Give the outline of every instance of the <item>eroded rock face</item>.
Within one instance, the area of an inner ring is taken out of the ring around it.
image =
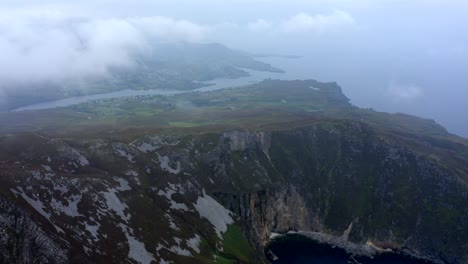
[[[344,246],[351,241],[359,250],[364,246],[401,251],[447,263],[464,263],[467,259],[468,216],[466,175],[462,166],[466,161],[449,162],[443,154],[445,150],[422,151],[380,135],[366,125],[354,122],[323,122],[290,130],[253,132],[238,130],[207,134],[167,136],[151,135],[129,141],[70,139],[64,140],[41,138],[27,139],[24,135],[0,139],[7,155],[2,154],[1,168],[0,221],[0,231],[9,234],[1,239],[0,255],[9,262],[38,263],[118,262],[123,260],[135,263],[197,263],[216,262],[218,258],[232,257],[241,262],[262,263],[267,261],[261,254],[233,256],[224,242],[231,226],[241,227],[242,234],[258,252],[262,252],[272,233],[299,231],[314,235],[315,239]],[[26,140],[31,142],[26,150],[14,146]],[[44,260],[35,261],[38,253]]]
[[[223,132],[221,137],[222,141],[226,143],[229,147],[229,151],[233,152],[234,151],[244,151],[248,148],[254,148],[258,147],[268,156],[268,151],[270,147],[271,141],[271,133],[265,132],[260,132],[252,133],[247,131],[237,130],[231,130],[229,131]]]
[[[259,164],[269,171],[269,176],[276,175],[280,180],[252,192],[231,194],[220,192],[216,195],[254,228],[253,236],[257,236],[261,244],[266,244],[271,233],[285,233],[292,230],[315,233],[314,239],[337,244],[341,241],[348,241],[361,246],[354,251],[372,254],[376,252],[373,248],[400,251],[441,262],[454,263],[464,263],[467,259],[467,244],[465,238],[468,234],[464,224],[468,221],[468,210],[463,206],[468,200],[466,185],[456,169],[449,169],[439,160],[387,141],[379,139],[367,127],[352,123],[345,127],[322,125],[291,131],[275,132],[271,133],[271,146],[269,150],[270,164]],[[447,237],[459,242],[453,244],[447,241]],[[257,149],[257,155],[264,150]]]
[[[0,263],[50,263],[59,264],[68,262],[66,246],[59,245],[54,239],[50,238],[51,234],[48,234],[31,219],[28,214],[14,205],[0,197]]]

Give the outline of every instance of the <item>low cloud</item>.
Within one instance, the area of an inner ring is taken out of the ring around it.
[[[271,21],[260,19],[254,22],[249,23],[248,27],[250,31],[257,33],[269,33],[273,32],[283,34],[301,34],[310,33],[318,35],[328,33],[334,33],[351,28],[356,26],[356,21],[350,13],[343,11],[335,11],[330,14],[321,14],[311,15],[307,13],[299,13],[287,19],[275,23]]]
[[[280,30],[287,33],[315,33],[319,34],[331,32],[336,32],[345,28],[348,28],[356,24],[355,20],[348,12],[342,11],[335,11],[331,14],[327,15],[320,14],[316,15],[310,15],[306,13],[300,13],[281,23]]]
[[[58,11],[40,10],[32,10],[11,14],[4,10],[0,15],[0,80],[3,85],[7,85],[11,82],[22,82],[51,81],[72,78],[80,78],[92,75],[99,75],[106,74],[110,66],[130,67],[133,65],[132,54],[150,50],[152,41],[201,41],[210,31],[209,27],[193,23],[189,21],[160,16],[116,19],[112,18],[90,18],[74,17]]]
[[[414,100],[423,96],[423,90],[421,87],[411,84],[399,84],[391,83],[388,88],[386,93],[394,99],[399,100],[410,101]]]
[[[132,67],[134,63],[134,55],[146,52],[158,52],[152,49],[152,43],[160,41],[190,41],[194,42],[217,41],[251,32],[257,34],[266,33],[274,37],[279,37],[284,34],[314,33],[319,34],[338,31],[356,24],[353,18],[349,13],[342,11],[336,11],[330,14],[323,14],[311,15],[304,13],[300,13],[287,19],[274,22],[260,19],[246,25],[224,22],[208,25],[199,24],[186,20],[160,16],[115,18],[110,17],[85,17],[73,14],[72,9],[62,9],[55,7],[44,7],[16,10],[0,9],[0,87],[20,82],[24,83],[48,81],[60,81],[72,78],[84,78],[90,76],[101,76],[107,74],[110,67]]]

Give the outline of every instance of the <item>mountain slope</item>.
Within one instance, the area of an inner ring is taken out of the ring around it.
[[[312,81],[266,81],[251,86],[214,92],[166,97],[131,98],[90,103],[62,109],[4,114],[0,118],[2,124],[0,142],[0,195],[3,206],[0,216],[2,230],[16,230],[9,205],[17,206],[21,216],[39,229],[51,247],[26,247],[12,252],[12,245],[23,243],[13,231],[9,231],[0,242],[0,260],[4,262],[17,261],[33,254],[49,256],[53,247],[52,262],[63,263],[63,255],[71,263],[131,262],[136,263],[266,263],[263,250],[272,232],[281,233],[296,230],[324,242],[331,236],[334,244],[360,254],[378,254],[385,251],[406,254],[440,263],[467,263],[468,215],[468,145],[467,140],[452,135],[433,121],[399,114],[391,115],[352,107],[337,84]]]

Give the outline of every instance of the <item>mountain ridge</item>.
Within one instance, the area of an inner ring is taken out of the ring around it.
[[[348,230],[347,241],[364,246],[369,242],[387,251],[410,254],[437,263],[465,263],[467,259],[466,226],[468,215],[465,205],[468,200],[467,140],[453,135],[432,121],[404,115],[385,114],[352,106],[337,84],[312,81],[289,81],[267,80],[250,86],[205,93],[119,99],[87,103],[67,108],[4,114],[0,116],[2,125],[0,140],[0,197],[17,206],[40,227],[50,240],[61,246],[51,263],[96,263],[100,262],[165,263],[268,263],[262,251],[267,246],[271,233],[285,233],[291,230],[317,232],[339,238]],[[18,261],[31,254],[46,254],[40,249],[24,248],[20,251],[0,250],[0,261]],[[18,241],[14,232],[0,243],[8,246]],[[3,229],[14,230],[14,225],[2,219]]]

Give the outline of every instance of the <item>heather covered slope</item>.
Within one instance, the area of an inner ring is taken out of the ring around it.
[[[312,81],[267,81],[237,89],[163,97],[130,98],[89,103],[62,109],[2,114],[0,144],[0,230],[6,230],[0,244],[0,261],[16,262],[33,255],[46,256],[49,262],[98,263],[102,262],[163,263],[264,263],[263,250],[273,232],[302,231],[325,243],[330,236],[335,244],[357,254],[378,254],[385,251],[411,255],[441,263],[467,263],[468,211],[468,140],[451,135],[433,121],[400,114],[392,115],[352,107],[337,84]],[[13,219],[26,219],[29,229],[18,229]],[[34,233],[41,234],[40,242],[34,242]]]

